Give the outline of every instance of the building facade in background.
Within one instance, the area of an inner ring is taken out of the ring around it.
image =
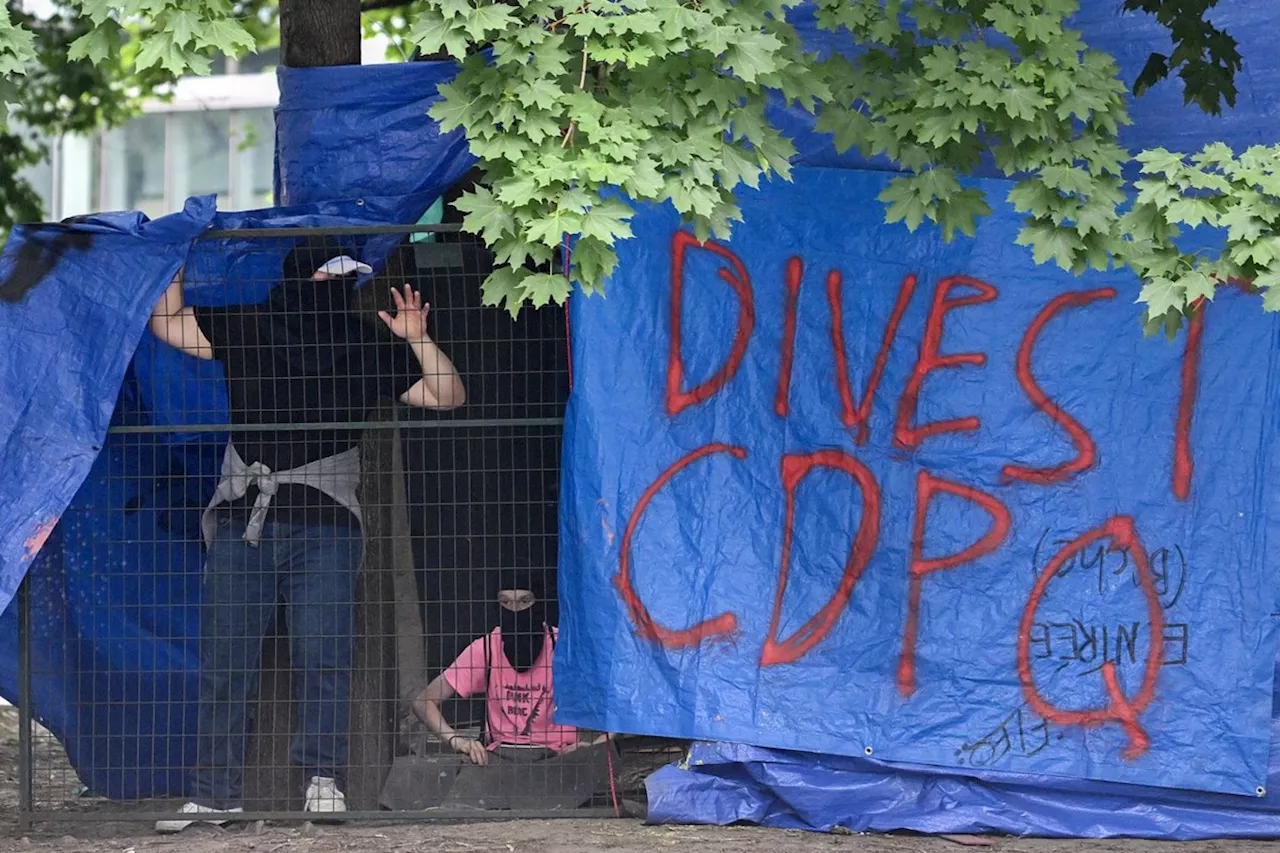
[[[180,210],[187,197],[216,193],[220,210],[247,210],[273,205],[274,112],[279,96],[274,70],[280,51],[273,49],[237,62],[220,58],[215,64],[216,75],[180,79],[171,98],[146,103],[143,113],[117,128],[87,137],[65,137],[47,141],[50,153],[46,162],[23,172],[44,201],[45,220],[52,221],[98,211],[138,210],[153,218]],[[386,62],[387,39],[373,38],[364,42],[364,64]]]

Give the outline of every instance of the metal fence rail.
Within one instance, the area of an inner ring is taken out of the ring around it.
[[[160,308],[136,355],[98,465],[45,547],[58,558],[39,561],[45,599],[35,603],[31,577],[20,590],[20,817],[24,825],[44,819],[173,821],[185,801],[239,812],[214,816],[234,820],[321,818],[341,803],[346,821],[614,814],[624,788],[615,740],[554,726],[550,669],[556,614],[556,515],[562,412],[568,389],[566,327],[561,309],[524,310],[517,321],[480,303],[480,285],[491,264],[484,248],[451,226],[213,232],[196,244],[185,270],[185,309]],[[35,724],[34,683],[63,685],[76,725],[62,735],[76,758],[74,771],[57,740]],[[361,257],[388,252],[380,274],[357,290],[311,273],[338,253]],[[302,482],[274,482],[270,476],[358,448],[361,461],[354,474],[301,472]],[[259,468],[233,489],[220,475],[228,442]],[[33,624],[38,607],[57,606],[65,636]],[[343,484],[357,477],[360,523],[355,523]],[[456,367],[467,401],[453,408],[457,389],[444,354]],[[414,292],[431,305],[421,337]],[[228,502],[207,510],[218,489]]]

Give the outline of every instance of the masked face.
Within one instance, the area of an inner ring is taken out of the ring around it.
[[[538,597],[537,591],[531,588],[532,584],[518,585],[514,584],[499,590],[497,596],[498,626],[501,632],[503,650],[509,664],[519,672],[525,672],[533,668],[542,652],[547,631],[545,602]]]

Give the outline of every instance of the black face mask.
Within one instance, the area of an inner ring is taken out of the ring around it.
[[[511,611],[504,607],[500,607],[499,625],[501,632],[503,651],[510,665],[518,672],[527,672],[536,664],[545,640],[545,607],[541,601],[528,608],[518,612]]]
[[[350,253],[337,242],[314,236],[296,246],[285,259],[280,282],[270,293],[268,304],[271,315],[271,338],[274,346],[296,368],[308,375],[330,375],[344,366],[348,348],[368,337],[366,327],[354,310],[356,275],[333,277],[319,281],[311,279],[316,269],[335,256]]]
[[[548,625],[548,607],[544,595],[544,585],[531,575],[526,575],[516,578],[504,577],[500,589],[525,589],[533,593],[536,599],[534,604],[525,610],[514,612],[498,604],[498,623],[501,633],[503,651],[509,664],[518,672],[526,672],[533,668],[542,652]]]

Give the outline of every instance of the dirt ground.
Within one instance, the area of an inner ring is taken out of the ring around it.
[[[967,849],[1013,853],[1280,853],[1280,843],[1238,842],[1228,841],[1184,844],[1123,840],[1091,842],[1001,838],[935,838],[907,834],[883,836],[784,832],[748,827],[651,827],[630,819],[485,822],[466,824],[361,824],[342,827],[256,823],[230,829],[194,828],[179,836],[156,837],[148,824],[63,822],[39,825],[25,836],[19,833],[17,819],[17,721],[15,709],[0,707],[0,853],[297,853],[569,853],[573,851],[609,851],[613,853],[651,853],[680,849],[694,853],[844,853],[964,853]],[[79,784],[54,740],[45,733],[37,741],[36,799],[39,803],[75,802]]]

